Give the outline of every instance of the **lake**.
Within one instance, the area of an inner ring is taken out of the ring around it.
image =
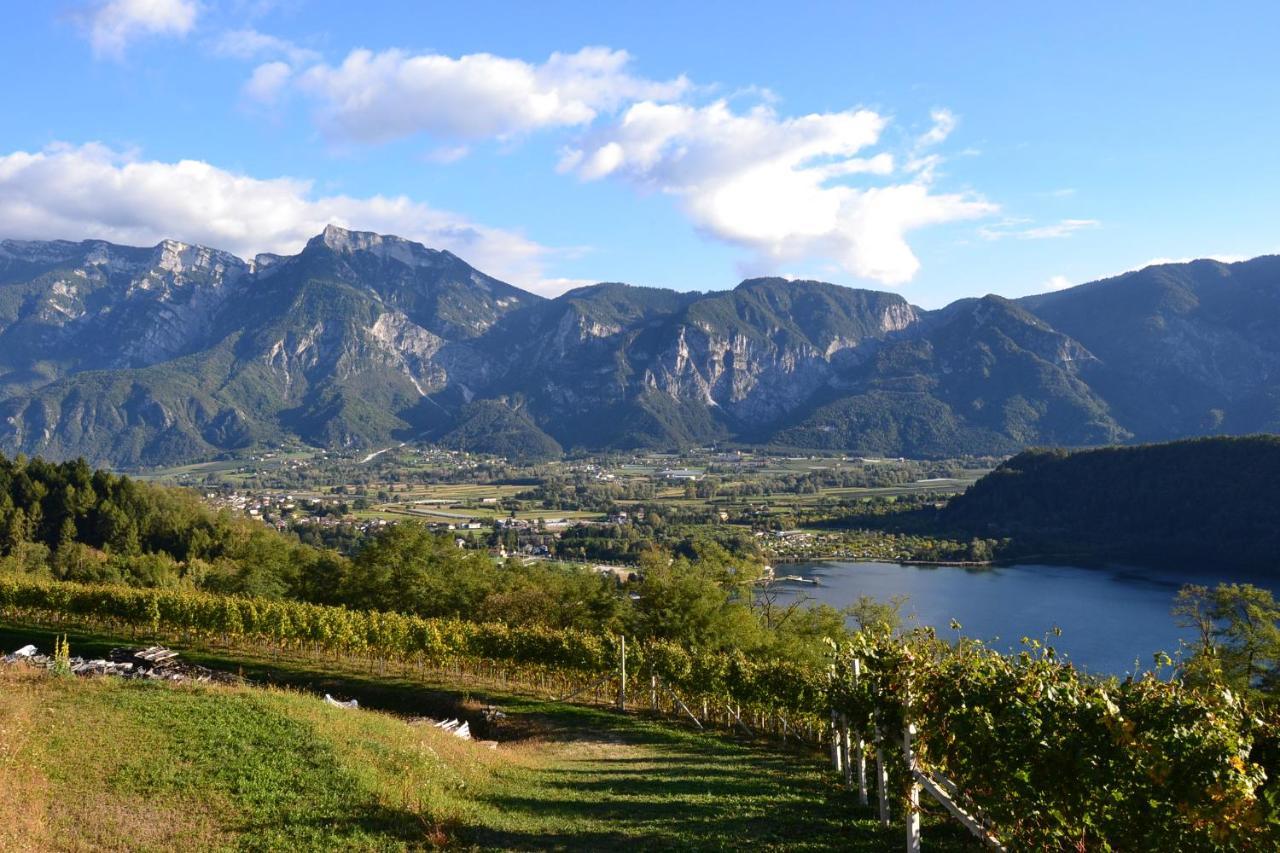
[[[1031,564],[984,568],[903,565],[879,562],[817,562],[778,566],[777,573],[815,579],[819,585],[786,582],[779,585],[788,599],[802,596],[838,607],[848,606],[864,594],[885,602],[895,596],[907,596],[902,615],[917,624],[934,626],[941,638],[954,639],[958,634],[949,627],[952,618],[961,624],[960,634],[984,640],[1001,651],[1018,650],[1023,636],[1042,640],[1056,625],[1063,633],[1049,642],[1083,669],[1101,673],[1122,674],[1133,671],[1136,658],[1140,668],[1150,668],[1154,651],[1178,652],[1180,639],[1191,639],[1191,633],[1176,627],[1169,611],[1179,587],[1187,583],[1249,582],[1275,590],[1275,580],[1219,573],[1120,567],[1095,568]]]

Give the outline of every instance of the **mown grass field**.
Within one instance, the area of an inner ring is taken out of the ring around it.
[[[16,667],[0,668],[0,850],[410,850],[437,847],[491,850],[893,850],[902,844],[902,829],[881,830],[813,753],[780,750],[606,709],[549,702],[480,688],[423,683],[415,679],[266,659],[245,661],[244,674],[267,687],[176,686],[123,680],[61,678]],[[481,734],[499,741],[496,750],[408,721],[414,715],[464,715],[477,722],[481,706],[497,703],[508,716]],[[932,849],[969,849],[967,842],[952,825],[927,826]],[[49,633],[26,628],[0,630],[0,649],[20,639],[48,646]],[[113,639],[71,635],[73,653],[99,654]],[[332,708],[318,698],[319,691],[360,698],[360,711]],[[236,669],[236,663],[210,651],[187,657]]]

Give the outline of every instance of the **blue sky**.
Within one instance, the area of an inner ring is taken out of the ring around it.
[[[926,308],[987,291],[1016,296],[1136,268],[1156,258],[1243,257],[1280,251],[1280,63],[1274,56],[1280,9],[1275,3],[928,3],[329,3],[296,1],[112,0],[6,4],[0,46],[7,98],[0,130],[0,237],[104,239],[147,244],[169,236],[238,252],[294,251],[327,221],[408,236],[458,253],[482,269],[545,294],[599,279],[698,290],[727,288],[748,275],[784,274],[895,291]]]

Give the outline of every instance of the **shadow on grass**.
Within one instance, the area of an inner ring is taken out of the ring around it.
[[[638,850],[893,850],[904,844],[902,827],[879,828],[870,809],[858,806],[854,795],[835,784],[833,776],[814,752],[764,747],[732,737],[598,707],[556,703],[483,686],[458,686],[395,672],[368,672],[346,662],[247,654],[241,650],[176,647],[189,661],[242,674],[253,682],[358,700],[361,706],[407,716],[460,717],[468,720],[479,737],[507,740],[532,736],[544,741],[609,745],[598,754],[578,758],[571,749],[545,765],[514,772],[508,783],[476,796],[484,811],[450,830],[458,841],[485,849],[544,850],[607,850],[626,846]],[[415,815],[362,813],[339,818],[349,824],[339,835],[367,833],[402,838],[425,831]],[[50,649],[57,630],[0,624],[0,649],[10,650],[29,642]],[[956,825],[930,819],[925,830],[930,849],[969,850],[976,847]],[[131,641],[68,629],[73,655],[96,656]],[[489,728],[477,710],[488,703],[500,706],[507,716],[496,730]],[[256,828],[268,836],[280,826]]]
[[[566,704],[493,687],[493,683],[462,677],[455,681],[437,673],[405,673],[397,666],[380,673],[344,660],[324,661],[308,656],[275,653],[266,649],[256,655],[241,648],[227,649],[212,646],[165,643],[181,653],[182,659],[216,669],[239,674],[256,685],[288,688],[317,695],[330,694],[340,699],[356,699],[361,707],[408,717],[458,718],[467,720],[478,737],[512,741],[529,737],[559,741],[595,741],[615,738],[646,745],[679,744],[697,737],[700,750],[749,750],[752,746],[723,732],[708,737],[680,720],[655,720],[633,713],[624,715],[608,707]],[[0,622],[0,651],[10,651],[31,642],[44,652],[52,650],[56,638],[66,633],[74,657],[103,657],[113,648],[159,642],[143,637],[112,636],[71,627],[60,629]],[[498,706],[507,716],[495,729],[479,711],[486,705]],[[811,757],[802,747],[792,754]]]

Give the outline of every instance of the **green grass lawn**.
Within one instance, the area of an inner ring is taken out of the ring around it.
[[[63,678],[0,667],[0,850],[390,850],[434,847],[510,850],[893,850],[904,843],[899,825],[882,831],[813,753],[778,749],[603,708],[550,702],[479,686],[432,683],[404,674],[388,675],[268,656],[238,660],[220,651],[190,652],[188,658],[242,672],[262,687],[175,686],[108,679]],[[407,721],[418,715],[467,717],[483,736],[500,742],[495,750]],[[957,827],[929,819],[925,835],[931,849],[971,849]],[[7,650],[27,642],[50,647],[52,635],[36,628],[0,628],[0,648]],[[99,654],[119,640],[71,633],[73,654]],[[317,697],[322,691],[360,699],[360,712],[331,708]],[[478,712],[486,704],[499,705],[508,717],[486,728]]]

